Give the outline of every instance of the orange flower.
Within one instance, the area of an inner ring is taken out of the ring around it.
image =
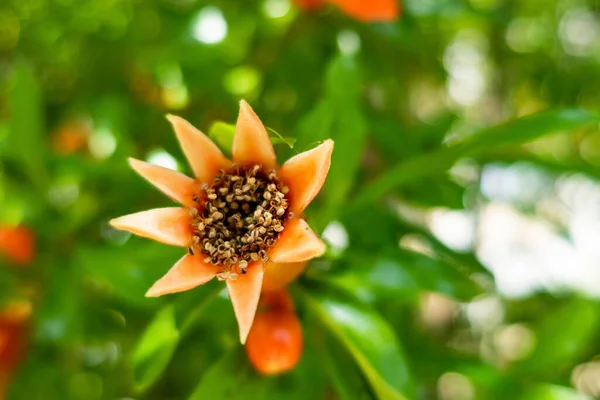
[[[256,370],[264,375],[273,375],[289,371],[295,367],[301,356],[303,344],[302,331],[300,322],[294,311],[292,299],[287,292],[282,291],[263,295],[260,302],[260,307],[251,330],[245,347],[250,361]]]
[[[159,208],[116,218],[111,221],[111,226],[168,244],[187,248],[189,252],[149,289],[146,295],[152,297],[189,290],[216,277],[226,282],[240,330],[240,341],[245,342],[256,312],[267,262],[272,261],[271,268],[286,268],[285,264],[302,262],[324,254],[325,245],[300,215],[321,189],[329,170],[333,141],[328,140],[315,148],[295,156],[279,168],[271,141],[263,124],[246,101],[241,101],[232,150],[232,161],[228,160],[211,140],[183,119],[175,116],[168,116],[184,152],[195,174],[193,179],[174,171],[133,159],[129,161],[134,170],[170,197],[182,204],[183,208]]]
[[[16,303],[8,306],[4,309],[0,311],[0,400],[2,400],[11,375],[23,357],[27,346],[27,322],[31,313],[31,306],[27,303]]]
[[[349,16],[359,21],[366,22],[390,22],[394,21],[398,18],[400,11],[398,0],[327,0],[331,3],[335,4],[343,12]],[[308,10],[315,9],[325,3],[325,0],[294,0],[298,5]]]
[[[0,226],[0,253],[4,254],[4,256],[17,265],[24,266],[31,263],[35,257],[36,250],[35,245],[35,236],[33,231],[23,226],[14,227]]]

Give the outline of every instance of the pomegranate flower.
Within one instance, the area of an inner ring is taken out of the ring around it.
[[[215,277],[226,282],[239,327],[241,343],[245,342],[254,319],[262,287],[265,268],[269,262],[271,268],[286,268],[287,263],[298,263],[322,255],[326,246],[301,217],[303,211],[321,189],[329,170],[333,141],[329,139],[315,148],[295,156],[279,167],[273,147],[264,125],[246,102],[241,100],[230,162],[210,139],[182,118],[170,115],[166,117],[172,124],[177,137],[195,175],[195,179],[171,170],[133,159],[128,160],[133,169],[164,193],[184,206],[154,209],[124,216],[110,221],[113,227],[168,244],[186,248],[187,252],[170,270],[149,289],[146,295],[152,297],[188,290],[205,283]]]

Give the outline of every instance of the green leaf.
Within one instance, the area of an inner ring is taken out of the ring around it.
[[[235,133],[235,125],[226,123],[221,121],[215,121],[209,129],[209,138],[213,140],[222,150],[228,154],[231,154],[232,146]]]
[[[584,395],[571,388],[549,384],[539,384],[527,390],[519,396],[519,399],[524,400],[592,400],[592,397]]]
[[[440,149],[431,153],[423,154],[393,167],[361,191],[352,204],[352,209],[369,203],[378,199],[392,190],[404,184],[417,181],[423,178],[442,173],[450,168],[458,159],[476,154],[488,150],[497,150],[501,147],[522,144],[542,136],[559,131],[568,131],[600,121],[597,115],[587,111],[578,109],[567,109],[565,110],[548,110],[514,120],[498,126],[484,130],[450,147]]]
[[[249,368],[248,364],[244,359],[243,353],[240,351],[240,347],[236,347],[224,356],[207,371],[202,376],[200,381],[188,400],[202,400],[209,399],[213,400],[228,399],[236,392],[236,388],[241,382],[247,374]]]
[[[350,254],[353,261],[349,268],[345,268],[344,271],[329,278],[332,283],[356,295],[363,300],[375,300],[384,301],[390,299],[403,299],[416,300],[421,291],[434,291],[461,301],[467,301],[484,292],[478,284],[455,265],[444,260],[431,257],[418,253],[398,251],[393,254],[389,253],[374,259],[372,254]]]
[[[342,347],[334,338],[330,333],[324,340],[325,347],[321,350],[322,360],[329,375],[337,394],[341,400],[350,400],[371,398],[368,396],[369,392],[364,376],[362,376],[356,364],[349,354],[343,351]]]
[[[492,150],[502,147],[512,145],[520,145],[531,141],[545,135],[560,132],[568,132],[586,125],[597,123],[600,121],[599,115],[583,109],[563,109],[557,110],[549,109],[509,121],[503,124],[483,130],[469,137],[455,146],[463,147],[462,151],[470,153],[478,153],[489,149]]]
[[[105,247],[97,248],[90,245],[81,244],[76,251],[76,258],[79,265],[85,268],[87,274],[101,282],[112,289],[116,295],[134,304],[147,304],[148,300],[144,296],[149,287],[181,256],[181,249],[171,248],[158,243],[140,242],[138,246],[127,248],[123,248],[118,251],[113,247]]]
[[[392,329],[383,318],[372,310],[322,295],[312,296],[303,291],[303,298],[310,309],[314,311],[321,321],[348,350],[366,376],[373,390],[379,399],[386,400],[403,400],[411,391],[409,374],[401,347]]]
[[[47,182],[47,168],[45,162],[45,146],[43,107],[41,90],[41,86],[34,74],[32,67],[23,62],[17,62],[12,69],[7,94],[10,109],[9,126],[9,134],[3,149],[6,154],[21,164],[29,178],[40,188]]]
[[[595,342],[597,329],[600,322],[600,316],[596,305],[589,301],[582,299],[575,299],[560,307],[543,315],[541,319],[534,325],[534,332],[536,336],[536,344],[534,349],[527,359],[515,365],[512,372],[519,375],[526,373],[530,374],[543,375],[547,374],[552,375],[561,370],[570,368]]]
[[[138,391],[143,392],[153,384],[162,374],[167,367],[181,339],[186,335],[207,309],[220,290],[221,289],[210,291],[198,289],[194,291],[182,294],[175,303],[166,306],[159,310],[152,320],[135,348],[132,361],[134,373],[134,377]]]
[[[304,147],[312,147],[316,143],[330,138],[335,141],[335,148],[332,155],[331,167],[320,197],[324,198],[324,207],[319,209],[317,230],[324,228],[324,224],[335,217],[339,212],[340,206],[346,203],[349,194],[355,182],[355,177],[358,171],[366,137],[367,125],[362,109],[360,90],[362,79],[360,66],[353,57],[341,56],[330,63],[327,73],[326,86],[326,94],[311,112],[303,118],[299,126],[298,141]]]
[[[168,364],[178,344],[180,337],[180,332],[176,325],[174,306],[168,305],[158,312],[142,336],[134,351],[132,361],[134,377],[138,391],[143,391],[152,385],[160,376]]]

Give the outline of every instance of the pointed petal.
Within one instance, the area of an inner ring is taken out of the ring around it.
[[[171,123],[182,148],[196,177],[199,181],[204,183],[212,180],[214,176],[218,174],[219,169],[228,169],[231,163],[222,153],[218,147],[205,135],[194,127],[188,122],[180,117],[168,114],[167,118]]]
[[[247,273],[239,276],[237,280],[227,280],[227,284],[230,296],[238,323],[240,332],[240,340],[243,345],[251,328],[258,305],[263,279],[264,271],[264,267],[263,263],[259,261],[251,264],[247,269]]]
[[[147,297],[157,297],[167,294],[180,292],[188,290],[205,283],[212,279],[218,271],[218,267],[204,262],[201,255],[193,255],[187,254],[182,258],[160,279],[150,288],[146,294]]]
[[[295,263],[308,260],[322,255],[326,249],[325,243],[316,235],[305,221],[297,217],[292,217],[285,223],[283,232],[281,233],[274,246],[270,249],[269,254],[270,260],[275,263]]]
[[[295,156],[288,160],[280,169],[278,173],[280,180],[289,187],[289,192],[287,196],[290,202],[290,211],[296,214],[301,213],[310,203],[319,192],[323,185],[327,176],[330,166],[334,142],[330,139],[315,148]]]
[[[196,204],[192,199],[193,195],[199,191],[200,185],[193,179],[176,171],[171,170],[163,167],[147,163],[136,159],[130,158],[129,163],[136,172],[172,199],[187,207],[195,206]]]
[[[345,13],[351,17],[359,21],[370,22],[391,22],[396,20],[399,15],[399,11],[398,0],[371,0],[367,1],[361,0],[331,0],[329,1],[335,4]]]
[[[265,127],[249,105],[243,99],[240,103],[240,111],[236,126],[236,130],[233,143],[232,152],[233,161],[242,165],[253,165],[258,164],[267,169],[277,167],[277,162],[275,153],[270,139]]]
[[[184,247],[188,247],[192,240],[191,216],[188,210],[183,208],[171,207],[173,208],[165,208],[153,209],[124,216],[110,220],[110,224],[117,229],[128,231],[137,235],[155,240],[166,244]]]

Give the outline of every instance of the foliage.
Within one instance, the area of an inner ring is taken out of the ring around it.
[[[9,1],[0,7],[0,226],[26,226],[36,234],[37,255],[28,267],[18,268],[6,253],[0,263],[0,305],[18,300],[33,304],[28,354],[10,381],[8,399],[352,399],[468,399],[473,398],[578,399],[594,393],[575,372],[599,354],[600,308],[592,294],[566,285],[541,285],[514,297],[493,281],[497,274],[475,239],[462,249],[442,238],[430,223],[434,212],[451,210],[480,218],[486,207],[498,203],[484,191],[485,172],[499,166],[524,167],[546,177],[546,191],[528,203],[510,199],[505,201],[516,213],[541,220],[572,241],[566,220],[540,206],[559,181],[575,176],[596,184],[600,162],[598,37],[600,26],[599,5],[591,0],[483,0],[405,1],[401,18],[394,23],[366,23],[353,20],[329,4],[314,10],[300,9],[286,0],[242,1],[167,0],[137,1]],[[125,159],[130,156],[188,171],[165,114],[179,114],[207,133],[227,152],[240,98],[246,99],[267,125],[280,162],[330,137],[336,141],[330,174],[322,191],[306,212],[308,221],[330,244],[327,254],[314,262],[291,289],[304,330],[304,352],[298,366],[288,374],[266,378],[254,372],[237,340],[235,319],[223,288],[213,281],[190,292],[157,299],[145,299],[144,292],[178,259],[180,251],[115,231],[106,223],[110,218],[143,209],[166,206],[164,197],[130,170]],[[492,304],[489,323],[478,323],[472,310]]]

